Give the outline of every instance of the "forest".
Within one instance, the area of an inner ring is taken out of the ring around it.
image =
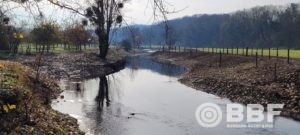
[[[167,21],[169,29],[169,40],[171,40],[170,45],[193,47],[240,47],[263,48],[291,48],[295,49],[300,48],[300,38],[300,11],[299,4],[293,3],[287,6],[263,6],[242,10],[228,14],[201,14]],[[165,21],[151,25],[136,25],[120,28],[114,38],[115,43],[121,42],[124,40],[128,40],[136,44],[135,42],[139,43],[142,45],[166,45],[165,30]]]

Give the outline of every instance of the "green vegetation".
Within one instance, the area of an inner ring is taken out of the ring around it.
[[[79,51],[76,48],[76,46],[69,45],[57,44],[56,45],[52,45],[50,48],[49,52],[57,54],[62,53],[74,52]],[[29,52],[31,54],[35,54],[39,51],[35,48],[37,47],[33,44],[27,43],[23,43],[25,44],[21,44],[18,50],[18,54],[24,54]],[[82,47],[85,48],[81,51],[84,51],[92,49],[97,49],[98,46],[94,45],[87,45]],[[29,48],[31,49],[28,49]]]
[[[269,49],[263,49],[263,52],[262,49],[248,49],[248,55],[255,55],[256,53],[260,56],[262,56],[263,53],[263,56],[269,56]],[[228,54],[234,54],[245,55],[246,53],[246,49],[238,49],[238,51],[235,47],[235,49],[228,49]],[[290,51],[290,57],[293,58],[300,58],[300,50],[292,49]],[[278,49],[278,56],[281,57],[287,57],[288,55],[288,50],[286,49]],[[226,54],[227,53],[227,49],[225,48],[214,48],[214,52],[221,52]],[[270,52],[270,56],[272,57],[276,57],[277,55],[277,50],[275,49],[271,49]],[[198,51],[211,52],[212,52],[212,48],[197,48]]]
[[[269,57],[269,53],[271,57],[277,57],[277,50],[273,48],[271,48],[269,52],[269,49],[248,49],[248,54],[249,56],[258,54],[258,56],[262,56]],[[212,52],[217,53],[221,52],[222,53],[227,54],[227,48],[187,48],[181,47],[180,50],[181,52],[185,50],[183,49],[187,49],[184,51],[188,51],[192,50],[193,52],[197,50],[197,51],[206,52]],[[234,48],[228,48],[228,54],[241,55],[246,55],[246,49],[238,48],[240,49]],[[290,49],[290,58],[300,58],[300,50],[296,49]],[[288,49],[278,49],[278,57],[288,57]],[[156,47],[151,47],[154,49],[161,49],[161,47],[155,46]],[[177,53],[179,50],[179,49],[177,46],[176,49]],[[175,48],[173,47],[172,51],[175,51]],[[169,48],[165,47],[165,51],[166,50]],[[148,46],[147,48],[149,48]]]

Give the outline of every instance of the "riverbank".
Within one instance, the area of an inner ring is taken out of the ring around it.
[[[85,51],[85,52],[57,54],[48,54],[41,57],[39,69],[39,77],[36,76],[37,62],[37,57],[26,55],[8,59],[5,61],[0,61],[0,122],[0,134],[69,134],[84,134],[79,128],[78,124],[76,119],[66,114],[61,113],[52,109],[50,105],[51,100],[64,97],[59,97],[62,91],[56,82],[61,79],[67,79],[75,81],[80,81],[85,79],[97,77],[113,73],[123,68],[125,63],[125,55],[123,50],[113,49],[108,52],[107,60],[104,61],[99,59],[97,55],[97,50]]]
[[[64,53],[60,54],[50,54],[42,56],[41,60],[40,69],[42,74],[46,74],[52,78],[55,79],[81,80],[86,79],[93,78],[113,73],[120,68],[122,68],[125,62],[124,58],[126,53],[121,49],[110,49],[106,61],[101,60],[98,56],[98,49],[95,50],[91,50],[83,52]],[[30,67],[35,68],[36,66],[36,56],[32,56],[24,55],[25,56],[18,57],[10,60],[18,62]]]
[[[219,67],[219,62],[220,58],[218,54],[202,53],[183,53],[173,52],[169,53],[157,52],[150,55],[157,61],[170,63],[186,67],[188,71],[180,77],[179,81],[186,85],[205,92],[217,95],[221,97],[230,99],[231,101],[246,104],[261,104],[265,105],[269,103],[283,103],[285,104],[283,109],[281,115],[287,117],[292,118],[296,120],[300,120],[300,61],[295,59],[291,60],[291,64],[287,64],[286,59],[280,59],[263,57],[258,59],[258,67],[256,67],[256,62],[255,57],[250,57],[234,55],[223,55],[221,67]],[[276,64],[276,76],[275,73],[275,62]]]
[[[32,69],[25,67],[19,63],[4,61],[0,61],[0,122],[0,134],[31,134],[35,135],[46,134],[54,134],[61,135],[69,133],[74,134],[85,134],[80,131],[76,119],[71,117],[68,115],[60,113],[52,109],[51,108],[48,102],[52,99],[56,98],[61,91],[59,87],[56,82],[46,76],[42,75],[36,80],[36,75]]]

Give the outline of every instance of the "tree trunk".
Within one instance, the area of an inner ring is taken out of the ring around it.
[[[99,37],[99,48],[100,52],[99,57],[103,60],[105,60],[108,52],[109,44],[107,40],[101,40]]]

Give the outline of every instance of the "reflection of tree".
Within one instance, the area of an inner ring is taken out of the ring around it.
[[[136,72],[139,68],[141,59],[140,61],[139,57],[135,56],[137,57],[128,57],[127,60],[126,60],[130,70],[130,75],[129,75],[132,81],[133,79],[134,81],[134,77],[135,77],[137,72]]]
[[[103,77],[100,77],[99,85],[99,89],[98,94],[96,97],[96,100],[98,104],[98,111],[102,111],[103,109],[104,104],[104,100],[106,100],[106,105],[109,106],[110,99],[109,98],[108,83],[106,76],[101,76]]]

